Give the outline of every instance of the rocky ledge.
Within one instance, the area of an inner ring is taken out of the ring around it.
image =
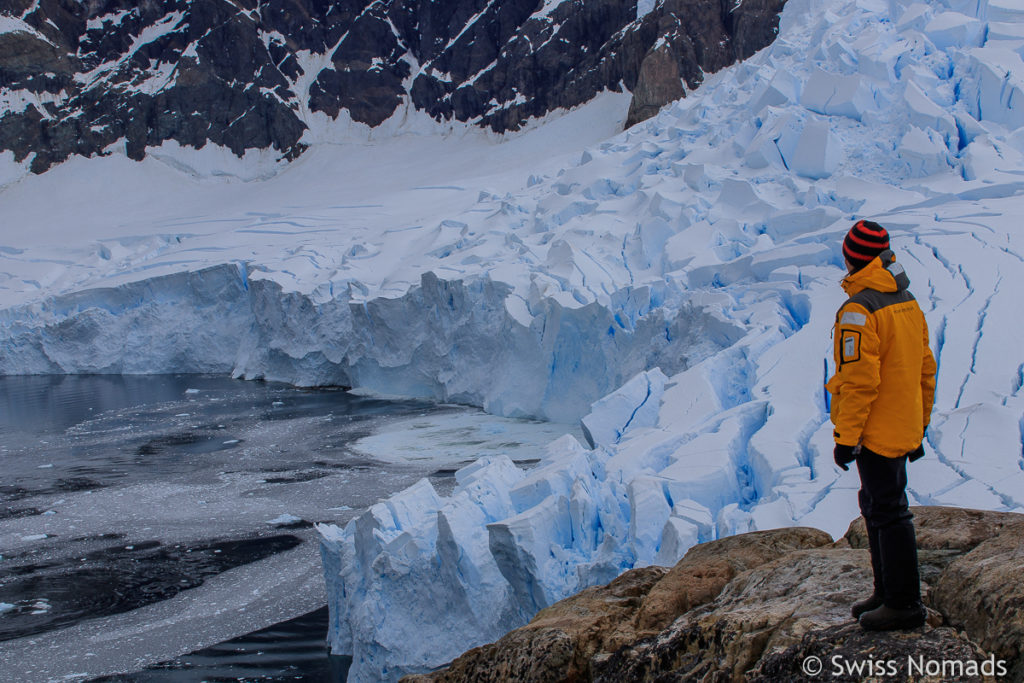
[[[432,681],[742,681],[753,682],[834,681],[1024,681],[1024,515],[938,507],[913,507],[918,540],[923,596],[930,615],[926,627],[898,633],[866,633],[849,617],[850,604],[871,592],[871,572],[863,520],[854,520],[844,537],[835,542],[823,530],[792,528],[748,533],[695,546],[673,568],[649,567],[628,571],[606,586],[590,588],[541,611],[529,624],[508,634],[495,643],[470,650],[440,671],[403,678],[406,683]]]

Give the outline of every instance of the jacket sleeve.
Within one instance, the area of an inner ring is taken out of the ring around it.
[[[880,381],[880,370],[879,339],[874,318],[859,304],[847,304],[839,311],[835,334],[835,355],[836,373],[828,383],[828,389],[833,395],[832,408],[832,420],[835,426],[834,438],[837,444],[855,446],[859,443],[873,403],[878,396]]]
[[[936,382],[937,365],[929,345],[929,334],[927,323],[923,321],[923,355],[921,377],[921,385],[923,412],[923,427],[928,428],[933,405]]]

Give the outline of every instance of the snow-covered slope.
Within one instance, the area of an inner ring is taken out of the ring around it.
[[[1024,248],[1017,218],[1024,210],[1024,14],[1012,0],[917,2],[906,0],[790,0],[775,43],[746,62],[707,78],[701,89],[644,124],[611,138],[627,104],[613,95],[510,140],[470,132],[400,137],[376,144],[318,147],[272,178],[241,183],[267,167],[197,154],[181,174],[153,160],[76,160],[0,192],[4,224],[0,260],[0,372],[135,372],[210,370],[303,383],[331,383],[480,404],[495,413],[583,421],[593,449],[567,437],[550,445],[537,469],[524,473],[497,455],[461,470],[454,494],[441,499],[425,481],[339,529],[321,528],[335,651],[354,653],[353,680],[374,680],[443,663],[469,646],[494,639],[545,605],[633,566],[673,562],[695,542],[754,528],[806,524],[838,532],[856,512],[856,475],[834,469],[824,390],[834,312],[842,301],[840,240],[854,219],[867,216],[887,226],[930,324],[940,371],[927,457],[910,468],[914,501],[1007,510],[1024,507],[1024,356],[1017,290],[1024,279]]]

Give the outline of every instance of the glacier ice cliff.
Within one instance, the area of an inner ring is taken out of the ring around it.
[[[728,346],[742,335],[742,328],[715,307],[703,306],[667,286],[626,288],[610,296],[611,308],[596,302],[570,308],[553,299],[540,297],[530,303],[526,321],[506,309],[512,288],[485,276],[446,281],[429,272],[403,296],[353,302],[345,292],[335,297],[284,291],[280,285],[241,264],[226,264],[101,289],[87,290],[0,312],[0,374],[228,372],[237,377],[282,381],[301,386],[354,386],[382,393],[480,405],[493,414],[574,422],[589,410],[589,405],[644,368],[659,365],[676,372]]]

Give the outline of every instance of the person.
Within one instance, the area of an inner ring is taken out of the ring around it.
[[[926,614],[921,602],[915,532],[905,490],[907,483],[907,462],[922,457],[924,435],[930,419],[935,387],[936,364],[929,347],[927,325],[922,311],[908,288],[910,280],[890,249],[888,232],[876,222],[861,219],[849,230],[842,245],[848,274],[840,283],[849,297],[837,312],[833,333],[836,371],[825,386],[831,395],[831,418],[834,425],[834,460],[844,471],[855,460],[861,483],[857,501],[866,523],[875,589],[870,597],[853,605],[852,614],[865,630],[890,630],[916,628],[924,623]]]

